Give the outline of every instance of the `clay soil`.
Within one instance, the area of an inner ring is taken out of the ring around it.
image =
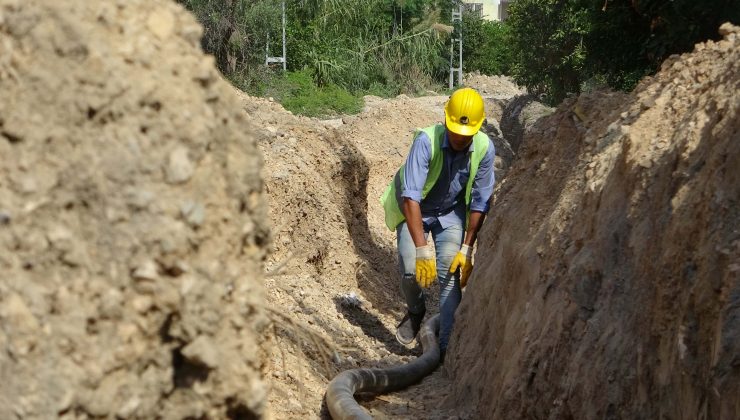
[[[416,387],[393,395],[359,398],[375,417],[438,418],[623,418],[651,412],[650,417],[687,418],[736,418],[738,413],[738,245],[738,85],[737,28],[723,26],[724,41],[698,45],[694,53],[672,57],[655,77],[645,79],[632,94],[603,91],[587,93],[562,103],[554,113],[514,95],[523,93],[501,79],[476,78],[488,97],[489,132],[517,141],[518,154],[499,152],[501,169],[509,169],[504,154],[512,156],[513,165],[505,177],[500,175],[491,217],[482,232],[471,287],[465,293],[448,363]],[[381,367],[405,362],[421,351],[398,346],[392,334],[404,310],[397,282],[394,235],[385,229],[377,198],[406,155],[414,129],[442,120],[444,97],[369,99],[363,114],[322,123],[290,115],[269,101],[244,98],[246,112],[263,129],[260,145],[265,157],[264,175],[274,235],[273,248],[267,263],[268,301],[322,339],[307,339],[290,326],[276,325],[269,375],[273,384],[269,407],[277,418],[326,415],[321,398],[329,379],[340,370],[356,367]],[[329,349],[329,357],[319,357],[321,347]]]
[[[406,348],[395,341],[395,326],[403,315],[404,308],[398,282],[395,234],[385,228],[378,198],[398,167],[403,163],[415,129],[442,121],[446,95],[411,98],[402,95],[395,99],[365,98],[366,106],[362,114],[326,121],[294,116],[275,103],[265,99],[252,98],[242,94],[243,104],[249,120],[261,129],[259,142],[265,161],[263,173],[273,229],[272,248],[266,263],[268,304],[283,312],[290,321],[275,325],[271,358],[266,374],[272,385],[269,406],[276,418],[327,416],[322,397],[328,382],[339,371],[356,367],[385,367],[407,362],[422,353],[420,347]],[[455,411],[437,412],[449,386],[445,370],[439,369],[435,374],[406,393],[364,399],[363,403],[375,417],[397,416],[450,418]],[[523,92],[508,79],[477,76],[479,80],[502,88],[488,96],[491,131],[495,133],[505,100]],[[431,290],[428,308],[436,308],[436,291]],[[309,338],[302,331],[308,330],[322,338]],[[496,172],[505,170],[507,164],[501,160]]]
[[[366,98],[363,113],[324,121],[292,115],[272,100],[247,96],[225,83],[198,45],[202,29],[183,8],[170,1],[0,0],[0,374],[0,418],[327,418],[323,395],[330,379],[345,368],[394,366],[417,357],[422,349],[399,346],[393,333],[405,310],[398,283],[395,234],[385,228],[378,197],[406,156],[415,129],[442,121],[445,96]],[[670,58],[656,76],[644,79],[633,93],[598,91],[571,98],[553,110],[536,103],[507,78],[469,75],[465,82],[486,97],[487,131],[495,140],[498,183],[490,216],[481,232],[473,276],[463,298],[446,363],[413,388],[383,396],[357,396],[365,408],[376,418],[597,418],[740,419],[740,177],[740,29],[725,24],[722,41],[698,44],[694,52]],[[431,288],[427,307],[434,313],[437,291]]]

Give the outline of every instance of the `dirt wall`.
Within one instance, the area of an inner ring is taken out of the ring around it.
[[[402,160],[410,145],[414,128],[428,125],[442,118],[425,103],[406,98],[380,100],[364,113],[349,117],[336,129],[318,120],[292,115],[275,102],[242,95],[244,109],[248,119],[261,129],[258,145],[265,158],[263,173],[274,240],[265,265],[269,275],[265,282],[268,302],[304,331],[324,337],[335,352],[327,361],[320,355],[322,347],[284,323],[276,325],[271,356],[269,410],[279,419],[312,418],[326,413],[322,400],[328,382],[339,371],[356,367],[391,366],[407,361],[413,353],[396,342],[394,334],[402,303],[397,284],[393,234],[385,228],[378,198]]]
[[[475,269],[458,313],[449,359],[455,376],[455,405],[469,408],[472,418],[599,418],[740,419],[740,206],[740,41],[737,27],[723,26],[724,40],[697,45],[694,52],[669,59],[655,77],[645,79],[631,95],[601,91],[564,102],[553,115],[540,120],[525,137],[518,159],[495,195],[491,217],[481,233]]]
[[[266,395],[259,371],[263,358],[256,345],[265,322],[260,265],[267,236],[260,170],[262,163],[238,101],[198,45],[202,29],[189,14],[171,1],[0,0],[0,305],[0,418],[223,418],[261,415]]]

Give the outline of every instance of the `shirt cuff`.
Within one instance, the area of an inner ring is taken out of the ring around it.
[[[420,191],[416,191],[406,190],[401,194],[401,197],[408,198],[419,203],[421,202],[422,196]]]
[[[471,203],[470,207],[470,211],[475,211],[487,214],[490,208],[490,206],[487,202],[485,203]]]

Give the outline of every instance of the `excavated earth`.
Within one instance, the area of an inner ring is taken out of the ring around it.
[[[408,361],[420,354],[421,348],[407,349],[395,341],[395,326],[403,314],[403,304],[398,283],[395,235],[384,226],[382,211],[378,200],[383,190],[405,158],[415,129],[442,121],[446,96],[410,98],[403,95],[390,100],[367,96],[362,114],[324,122],[290,114],[279,105],[266,99],[253,98],[242,94],[244,107],[249,120],[262,129],[259,145],[266,159],[263,173],[273,233],[272,249],[266,263],[268,303],[285,314],[286,322],[276,324],[272,338],[272,356],[267,374],[273,385],[269,405],[276,418],[312,417],[324,412],[322,398],[328,381],[341,370],[357,367],[387,367]],[[509,153],[497,160],[496,173],[502,176],[514,156],[501,136],[495,136],[506,99],[524,93],[506,78],[479,78],[502,87],[498,94],[487,94],[489,128],[498,148]],[[402,395],[381,397],[366,402],[374,415],[425,417],[437,407],[437,397],[422,402]],[[446,381],[442,371],[429,381],[433,387]],[[429,308],[436,308],[436,298],[432,292]],[[438,418],[449,417],[453,410],[446,414],[440,413]]]
[[[725,24],[720,30],[724,40],[697,45],[693,52],[668,59],[656,76],[644,79],[632,93],[596,92],[565,101],[553,115],[541,119],[527,131],[516,162],[496,193],[492,213],[480,236],[475,269],[457,315],[449,362],[454,376],[454,397],[449,400],[470,418],[740,419],[740,40],[740,28]]]
[[[165,418],[251,418],[263,414],[267,389],[260,373],[265,358],[258,345],[269,323],[264,302],[262,266],[268,236],[260,176],[261,158],[237,98],[199,46],[202,29],[192,16],[172,2],[157,0],[0,0],[0,297],[0,419]]]
[[[724,26],[724,41],[699,44],[693,53],[671,57],[656,76],[645,79],[632,94],[598,91],[567,100],[553,113],[519,92],[488,93],[489,132],[511,138],[519,151],[497,138],[499,171],[514,159],[513,167],[499,181],[490,217],[481,235],[474,274],[462,304],[448,362],[418,386],[396,394],[360,399],[373,416],[412,418],[738,418],[740,272],[740,232],[738,208],[738,36],[734,27]],[[392,335],[404,308],[397,283],[394,235],[384,228],[378,196],[406,155],[413,129],[441,120],[445,97],[401,98],[387,101],[369,97],[363,114],[322,124],[290,115],[269,101],[244,98],[247,114],[264,129],[260,144],[266,162],[264,174],[275,238],[268,264],[268,300],[323,339],[307,338],[289,327],[276,327],[270,371],[273,391],[269,405],[274,415],[281,418],[327,415],[320,402],[328,380],[342,368],[389,366],[419,355],[420,350],[399,347]],[[329,348],[328,357],[319,356],[319,348]]]
[[[345,368],[394,366],[418,356],[422,349],[399,346],[393,334],[404,309],[397,278],[395,235],[385,228],[378,197],[404,159],[416,128],[442,121],[445,96],[366,98],[363,113],[327,121],[295,116],[270,100],[250,97],[227,86],[198,47],[202,29],[182,8],[169,1],[0,0],[0,347],[0,418],[327,418],[323,395],[330,378]],[[740,419],[740,312],[739,116],[738,28],[724,26],[725,40],[698,45],[693,53],[671,58],[655,77],[645,79],[632,94],[599,91],[570,99],[554,110],[541,106],[506,78],[471,75],[465,81],[486,97],[487,130],[496,144],[497,187],[490,216],[481,233],[474,274],[464,296],[446,364],[418,385],[391,395],[357,398],[377,418],[599,418]],[[436,290],[431,289],[429,308],[435,308]]]

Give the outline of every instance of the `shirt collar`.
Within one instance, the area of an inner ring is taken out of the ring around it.
[[[442,145],[441,147],[444,149],[451,149],[451,146],[448,139],[448,132],[445,128],[445,132]],[[471,141],[471,143],[468,148],[467,152],[470,153],[474,152],[474,141]]]

